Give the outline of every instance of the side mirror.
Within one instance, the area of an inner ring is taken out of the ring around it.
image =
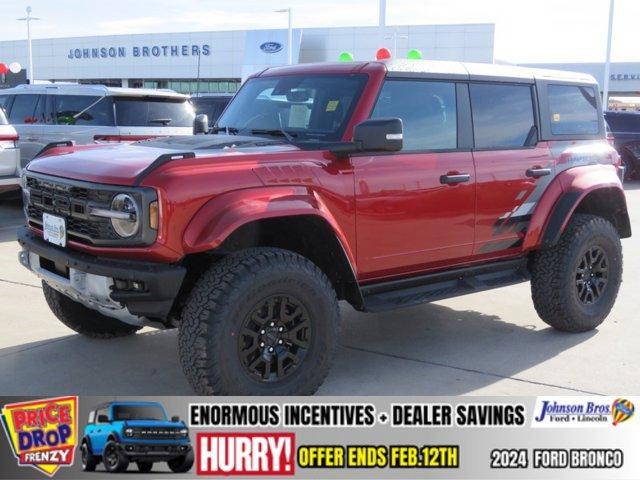
[[[110,423],[107,415],[101,414],[102,415],[98,415],[97,422],[98,423]]]
[[[365,120],[354,127],[353,142],[350,142],[337,144],[330,150],[338,156],[343,156],[359,152],[393,152],[400,151],[403,146],[403,126],[401,118],[378,118]]]
[[[171,422],[172,422],[176,423],[180,421],[180,417],[178,416],[172,416],[171,418]]]
[[[403,126],[401,118],[379,118],[366,120],[357,125],[354,130],[354,142],[362,152],[393,152],[401,150],[403,146]]]
[[[209,129],[209,122],[207,114],[198,114],[195,118],[193,124],[193,134],[195,135],[208,133]]]

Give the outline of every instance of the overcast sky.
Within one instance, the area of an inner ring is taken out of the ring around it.
[[[293,6],[295,27],[377,25],[378,0],[140,0],[32,0],[28,2],[17,0],[0,0],[0,40],[23,39],[26,35],[25,23],[13,20],[23,15],[27,3],[33,7],[33,16],[42,17],[41,21],[32,23],[33,38],[62,37],[135,33],[246,29],[253,28],[282,28],[286,26],[286,15],[273,13],[275,9]],[[609,0],[387,0],[387,25],[462,23],[496,23],[495,58],[513,62],[560,62],[603,61],[605,56]],[[639,33],[640,29],[640,0],[616,0],[612,57],[614,61],[640,61]]]

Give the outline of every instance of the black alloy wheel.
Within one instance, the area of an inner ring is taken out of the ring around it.
[[[258,302],[246,317],[238,339],[238,350],[241,362],[247,373],[253,378],[263,382],[270,382],[279,381],[289,376],[304,360],[310,346],[312,332],[309,314],[301,301],[290,295],[272,295]]]
[[[105,448],[104,455],[104,459],[107,467],[113,468],[117,465],[119,458],[118,452],[117,451],[117,447],[113,444],[109,443]]]
[[[576,270],[576,286],[579,300],[584,304],[592,304],[597,302],[601,297],[607,285],[609,267],[607,255],[605,251],[599,246],[593,246],[586,251],[582,257]]]

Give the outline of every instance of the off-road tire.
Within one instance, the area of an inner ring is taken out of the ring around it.
[[[134,334],[141,327],[130,325],[113,318],[103,315],[96,311],[90,309],[66,296],[54,289],[44,282],[42,282],[42,286],[45,298],[50,309],[61,322],[65,325],[78,333],[88,337],[103,339],[122,337]]]
[[[102,461],[105,468],[107,472],[112,473],[118,473],[126,471],[128,467],[130,462],[126,455],[122,452],[115,441],[112,440],[108,441],[103,450],[103,456]],[[112,464],[108,461],[107,456],[110,448],[115,448],[117,453],[117,462],[114,464]]]
[[[88,443],[84,442],[81,448],[81,460],[83,472],[84,471],[92,472],[96,470],[96,467],[101,461],[100,457],[93,455],[89,449]]]
[[[137,462],[137,466],[139,471],[142,473],[150,473],[153,467],[153,462]]]
[[[168,461],[167,463],[172,472],[177,473],[185,473],[189,471],[192,467],[194,462],[194,454],[192,449],[186,454]]]
[[[583,332],[592,330],[602,323],[610,312],[617,296],[622,276],[622,250],[618,232],[610,222],[601,217],[584,214],[575,214],[571,219],[565,231],[556,245],[550,248],[540,250],[535,254],[532,264],[532,273],[531,288],[534,305],[538,314],[543,321],[557,330],[568,332]],[[602,248],[607,255],[608,263],[608,277],[606,286],[597,301],[591,304],[585,304],[580,301],[576,287],[576,273],[580,260],[587,250],[595,246]]]
[[[231,254],[215,263],[200,277],[190,295],[179,324],[178,345],[180,361],[191,386],[200,395],[309,395],[315,392],[328,374],[335,353],[339,321],[339,310],[335,291],[325,274],[311,261],[293,252],[275,248],[253,248]],[[262,382],[250,377],[240,361],[236,338],[246,317],[258,300],[276,294],[295,295],[308,311],[313,332],[306,357],[293,373],[273,383]]]

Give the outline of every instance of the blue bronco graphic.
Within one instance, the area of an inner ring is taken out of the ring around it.
[[[80,444],[83,470],[93,472],[101,461],[108,472],[124,472],[131,462],[136,462],[139,470],[145,473],[151,471],[154,462],[166,462],[173,472],[182,473],[189,471],[193,465],[194,457],[186,424],[175,415],[169,420],[162,405],[154,402],[111,402],[97,406],[92,410]]]

